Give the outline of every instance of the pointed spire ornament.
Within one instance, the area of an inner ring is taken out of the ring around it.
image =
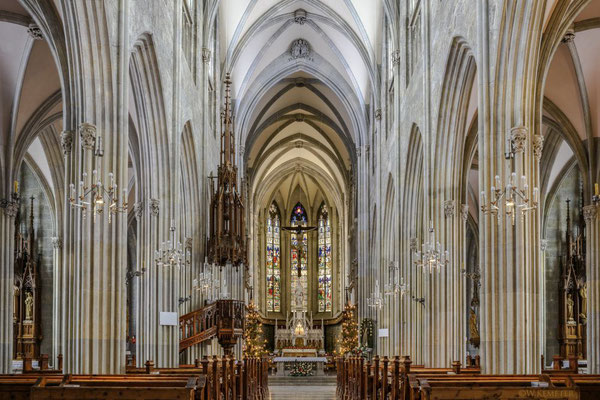
[[[231,83],[230,74],[227,72],[225,80],[225,105],[222,113],[221,128],[221,144],[220,163],[217,177],[211,177],[211,190],[212,196],[210,208],[210,235],[208,241],[208,261],[219,266],[231,265],[237,267],[247,264],[247,249],[245,227],[245,209],[237,187],[237,167],[235,163],[235,147],[230,93],[231,89]],[[214,179],[217,179],[217,187],[214,186]]]

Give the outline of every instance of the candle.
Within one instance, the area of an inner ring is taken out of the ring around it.
[[[511,185],[514,186],[515,186],[516,182],[516,174],[514,171],[511,175]]]
[[[536,187],[534,187],[533,192],[533,202],[536,203],[538,202],[538,188]]]
[[[500,178],[497,174],[495,177],[495,185],[496,187],[500,187],[501,186],[500,182]]]
[[[480,196],[480,201],[483,206],[486,202],[486,200],[485,191],[481,191]]]
[[[521,186],[522,188],[526,188],[527,184],[526,183],[526,178],[523,174],[521,177]]]

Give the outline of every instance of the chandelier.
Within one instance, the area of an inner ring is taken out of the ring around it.
[[[88,174],[85,170],[82,174],[78,189],[75,188],[75,184],[71,183],[70,188],[69,202],[73,208],[82,210],[82,217],[85,218],[89,209],[92,213],[95,222],[97,214],[103,214],[107,203],[108,205],[108,222],[112,222],[112,215],[119,213],[123,213],[127,211],[127,189],[122,189],[122,202],[119,204],[119,196],[113,173],[109,171],[108,176],[109,181],[108,185],[102,183],[101,177],[103,176],[102,170],[97,169],[93,169],[91,179],[88,179]],[[96,129],[94,125],[83,122],[80,126],[81,143],[83,151],[83,159],[87,159],[86,154],[87,151],[93,151],[93,156],[94,164],[97,168],[101,168],[103,153],[102,136],[96,136]]]
[[[243,202],[237,190],[237,167],[235,163],[235,147],[233,129],[233,121],[230,94],[231,79],[228,72],[225,79],[225,107],[221,115],[221,142],[220,163],[217,177],[210,177],[212,197],[210,207],[210,234],[207,245],[208,249],[208,259],[214,264],[221,265],[232,265],[238,267],[247,263],[247,254],[245,226],[245,214]],[[214,179],[217,179],[217,188],[214,187]]]
[[[203,270],[196,279],[193,280],[192,287],[197,291],[199,291],[203,294],[211,301],[213,298],[228,299],[230,295],[224,273],[221,272],[221,280],[214,271],[215,265],[208,263],[208,259],[206,258],[204,263]]]
[[[378,280],[376,280],[374,293],[373,291],[371,295],[372,296],[367,299],[367,303],[369,307],[380,309],[384,306],[385,301],[384,298],[381,293]]]
[[[404,281],[404,277],[400,276],[400,270],[398,262],[390,262],[389,269],[390,267],[390,282],[385,285],[384,291],[386,296],[391,296],[399,294],[403,297],[409,289],[410,285]]]
[[[495,176],[495,186],[491,186],[491,198],[488,203],[485,191],[482,191],[480,195],[481,207],[482,212],[487,215],[489,214],[494,215],[500,220],[501,208],[504,208],[504,214],[511,219],[512,226],[515,226],[516,214],[520,213],[522,219],[524,219],[525,213],[537,209],[538,201],[538,187],[533,187],[533,197],[531,200],[528,195],[529,189],[525,176],[521,176],[519,186],[516,181],[516,173],[512,172],[508,184],[502,189],[500,179],[498,175]]]
[[[449,253],[447,250],[443,251],[440,242],[436,242],[432,221],[430,221],[429,236],[427,240],[421,247],[422,251],[417,251],[415,248],[415,255],[416,257],[415,264],[424,268],[424,269],[428,268],[431,274],[435,268],[439,272],[442,267],[446,266],[449,262]]]
[[[185,254],[182,243],[176,241],[175,231],[176,231],[174,222],[173,220],[170,229],[172,237],[172,240],[163,241],[158,251],[157,249],[155,252],[155,261],[158,267],[175,267],[179,268],[186,263]]]

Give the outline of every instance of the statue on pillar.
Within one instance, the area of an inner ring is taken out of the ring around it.
[[[34,301],[32,293],[29,291],[26,292],[26,297],[24,302],[25,304],[25,320],[32,320],[33,318],[33,307]]]

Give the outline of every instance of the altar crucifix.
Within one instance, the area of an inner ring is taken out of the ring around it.
[[[281,227],[282,230],[295,233],[299,236],[304,232],[314,231],[318,228],[315,226],[292,226],[290,227]],[[305,254],[304,246],[300,244],[300,240],[294,245],[292,243],[291,248],[297,252],[299,259],[305,258],[306,254]],[[301,278],[301,263],[297,263],[297,276]]]

